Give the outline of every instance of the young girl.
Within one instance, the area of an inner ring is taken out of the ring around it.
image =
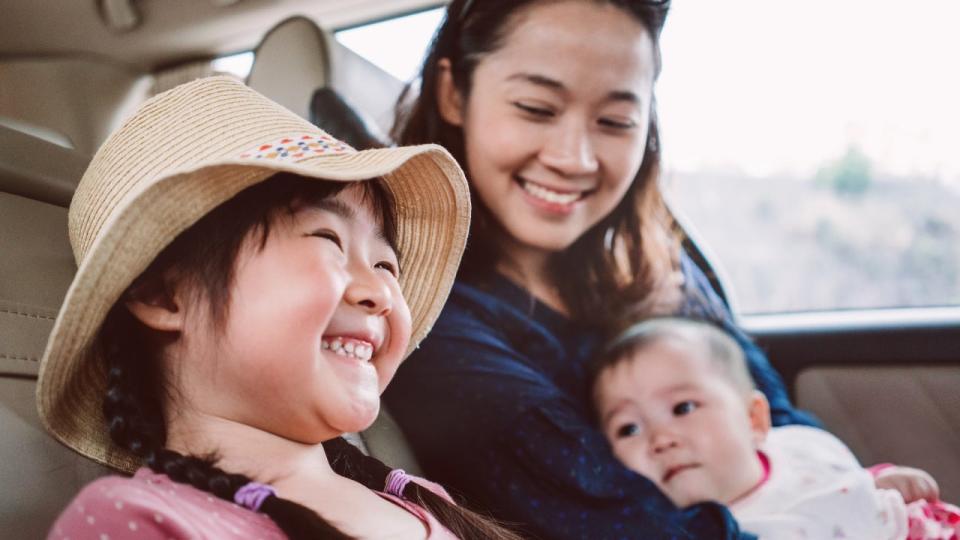
[[[339,435],[368,427],[379,411],[379,396],[406,355],[428,331],[447,294],[464,245],[470,202],[461,174],[444,151],[429,146],[357,152],[234,80],[218,77],[188,83],[150,100],[100,148],[78,187],[69,212],[70,237],[79,268],[57,320],[41,365],[37,393],[41,419],[56,438],[83,455],[135,475],[103,478],[86,487],[52,526],[50,538],[456,538],[514,538],[512,534],[453,504],[442,488],[389,468],[346,443]]]
[[[702,273],[685,254],[657,186],[660,150],[653,89],[660,67],[658,39],[670,2],[650,0],[454,0],[425,60],[418,95],[401,113],[395,135],[401,144],[436,142],[446,147],[467,171],[475,209],[468,249],[450,299],[429,337],[384,396],[429,475],[507,520],[525,523],[537,536],[554,539],[642,537],[651,538],[737,538],[740,532],[728,513],[717,505],[705,504],[680,512],[646,481],[616,461],[593,423],[587,364],[603,334],[620,321],[661,313],[701,314],[734,328],[728,312]],[[782,382],[759,349],[738,333],[748,353],[751,374],[770,400],[774,424],[811,423],[812,419],[791,407]]]
[[[764,395],[756,390],[748,372],[742,349],[728,333],[708,323],[681,319],[656,319],[630,326],[598,358],[593,392],[602,428],[615,454],[626,466],[648,478],[680,508],[707,500],[728,504],[743,529],[770,539],[956,540],[960,531],[960,509],[938,501],[937,483],[924,471],[889,464],[865,470],[842,442],[825,431],[807,426],[770,427],[769,405]]]

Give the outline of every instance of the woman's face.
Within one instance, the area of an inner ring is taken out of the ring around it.
[[[441,115],[446,121],[463,128],[468,175],[479,197],[515,243],[533,251],[553,252],[565,249],[618,205],[638,170],[644,154],[655,73],[653,42],[647,30],[630,15],[610,5],[573,0],[538,4],[517,14],[501,48],[482,58],[474,71],[472,87],[466,101],[457,93],[443,60],[439,85]]]
[[[290,219],[275,218],[263,248],[249,237],[237,259],[225,325],[221,335],[206,330],[183,335],[193,339],[191,360],[197,360],[189,381],[181,380],[181,388],[187,388],[191,405],[206,414],[261,429],[298,442],[315,443],[348,432],[367,428],[379,411],[379,396],[402,361],[411,333],[411,317],[397,280],[398,260],[358,187],[351,187],[317,204],[297,210]]]

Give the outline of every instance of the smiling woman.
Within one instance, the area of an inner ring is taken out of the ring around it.
[[[771,402],[776,424],[813,422],[791,406],[782,383],[760,350],[733,326],[732,319],[702,273],[681,248],[675,225],[661,198],[658,179],[660,151],[653,85],[660,71],[659,35],[669,3],[610,0],[452,2],[423,66],[418,96],[400,113],[395,133],[401,143],[440,142],[465,167],[476,205],[468,251],[450,299],[430,337],[412,356],[417,360],[403,367],[385,396],[427,471],[506,519],[525,524],[533,534],[546,538],[643,537],[740,538],[741,532],[728,513],[714,503],[703,503],[681,512],[648,481],[615,461],[589,410],[586,363],[602,336],[639,317],[676,312],[710,318],[731,329],[748,353],[751,373]]]

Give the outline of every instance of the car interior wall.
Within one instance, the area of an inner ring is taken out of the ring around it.
[[[960,499],[960,422],[960,368],[947,365],[918,365],[914,362],[903,362],[899,365],[878,367],[832,366],[806,369],[799,374],[795,386],[797,406],[816,414],[828,429],[845,442],[865,466],[888,462],[916,467],[928,471],[937,481],[941,489],[941,499],[952,502]]]
[[[109,63],[85,58],[28,58],[0,61],[0,123],[7,126],[73,149],[87,155],[92,155],[109,134],[149,95],[153,77]]]

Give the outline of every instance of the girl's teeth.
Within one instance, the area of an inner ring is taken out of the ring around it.
[[[326,340],[321,340],[321,348],[324,350],[329,350],[341,356],[347,356],[356,358],[365,361],[369,361],[373,354],[373,350],[372,346],[360,343],[348,342],[344,343],[338,338],[330,341]]]
[[[523,182],[522,186],[525,191],[538,198],[551,203],[565,205],[575,202],[582,195],[579,193],[559,193],[529,182]]]

